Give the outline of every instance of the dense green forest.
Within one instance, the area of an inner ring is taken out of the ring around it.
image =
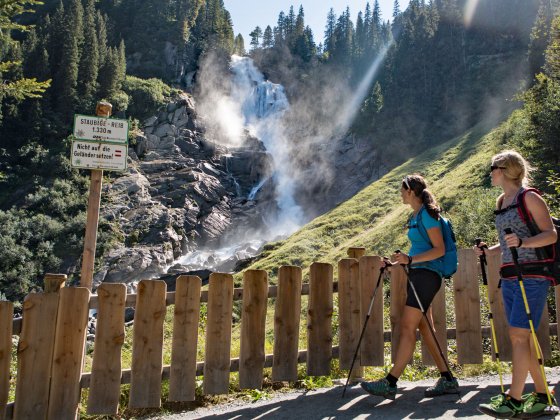
[[[117,116],[140,120],[155,113],[175,93],[172,87],[181,88],[210,53],[226,68],[231,53],[246,54],[246,44],[241,35],[234,36],[231,17],[221,0],[46,0],[43,4],[30,0],[11,0],[0,5],[0,292],[9,300],[20,300],[28,291],[41,286],[41,276],[48,271],[67,272],[73,278],[81,251],[88,181],[84,174],[70,168],[67,155],[73,113],[91,114],[96,100],[109,99]],[[248,45],[250,54],[269,79],[283,84],[294,103],[317,88],[327,77],[343,79],[350,90],[358,85],[374,60],[385,53],[382,69],[361,105],[360,112],[350,128],[353,134],[372,138],[372,148],[392,141],[391,160],[394,164],[458,135],[492,113],[493,99],[504,94],[504,81],[522,104],[520,124],[510,133],[516,146],[526,152],[540,169],[536,174],[537,184],[553,195],[558,185],[560,150],[560,21],[556,16],[559,0],[481,0],[472,19],[466,22],[463,0],[412,0],[407,10],[400,10],[397,0],[390,20],[382,16],[375,0],[352,21],[349,8],[336,17],[334,9],[327,15],[322,43],[305,23],[305,10],[292,8],[279,14],[276,27],[255,27]],[[115,225],[101,219],[97,253],[100,258],[119,240]],[[506,73],[521,56],[525,65],[514,72]],[[320,116],[321,104],[310,110]],[[521,79],[530,81],[528,85],[518,86]]]

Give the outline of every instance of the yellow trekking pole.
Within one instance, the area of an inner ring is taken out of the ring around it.
[[[544,382],[546,392],[549,406],[553,405],[551,396],[545,374],[542,354],[540,348],[537,338],[535,329],[531,318],[530,307],[529,307],[523,282],[522,270],[518,260],[518,255],[516,247],[509,247],[511,252],[516,270],[519,284],[522,295],[531,333],[534,343],[536,353],[539,365]],[[503,231],[507,234],[513,234],[511,228],[507,228]]]
[[[498,344],[495,329],[492,310],[490,300],[490,296],[488,287],[488,283],[486,270],[485,266],[487,265],[486,257],[484,247],[480,248],[481,239],[477,237],[476,242],[476,246],[482,250],[482,255],[479,257],[482,276],[483,284],[486,288],[487,299],[488,305],[488,318],[490,323],[493,343],[494,343],[495,358],[498,363],[498,370],[500,382],[501,390],[502,393],[505,394],[502,375],[502,369],[499,354]]]

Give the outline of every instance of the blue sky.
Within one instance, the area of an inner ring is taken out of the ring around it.
[[[315,41],[318,44],[323,41],[323,37],[327,14],[332,6],[337,17],[345,10],[346,6],[350,6],[351,17],[354,22],[359,11],[364,11],[368,0],[300,0],[296,2],[287,0],[224,0],[225,7],[231,13],[235,34],[241,33],[245,41],[245,47],[248,48],[250,40],[249,33],[258,25],[264,30],[268,24],[273,28],[281,11],[287,12],[292,4],[297,15],[300,5],[304,7],[306,25],[310,26],[313,32]],[[391,18],[394,0],[379,0],[383,21]],[[402,11],[408,6],[409,0],[398,0]],[[369,0],[372,7],[374,0]]]

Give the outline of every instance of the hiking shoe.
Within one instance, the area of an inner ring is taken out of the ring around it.
[[[361,382],[361,387],[367,392],[372,395],[381,396],[387,399],[394,400],[396,396],[397,390],[397,386],[391,386],[386,378],[384,378],[379,380],[370,382]]]
[[[523,403],[523,407],[522,412],[516,415],[516,418],[523,418],[525,419],[538,417],[542,415],[547,415],[551,413],[546,409],[550,407],[548,403],[548,396],[540,396],[536,393],[532,393],[528,394],[522,396]],[[555,407],[557,404],[555,398],[552,395],[551,397],[552,402]]]
[[[425,390],[424,395],[426,397],[433,397],[448,394],[460,394],[459,386],[457,380],[454,378],[450,381],[444,377],[440,377],[437,381],[435,385],[430,387]]]
[[[524,402],[522,402],[518,405],[514,403],[508,395],[502,393],[492,398],[489,404],[480,404],[477,409],[484,414],[488,415],[495,418],[517,418],[518,414],[522,413],[524,405]]]

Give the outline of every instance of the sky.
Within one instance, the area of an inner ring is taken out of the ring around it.
[[[326,22],[327,14],[332,6],[337,17],[349,6],[352,20],[355,24],[358,12],[365,10],[367,0],[301,0],[297,1],[283,0],[224,0],[225,7],[231,13],[235,35],[241,33],[245,42],[245,47],[249,49],[250,38],[249,34],[256,26],[260,26],[263,31],[269,25],[273,28],[277,23],[278,16],[281,11],[288,12],[291,5],[295,6],[294,10],[297,16],[300,4],[304,7],[305,22],[313,31],[314,39],[317,44],[322,43]],[[391,19],[394,0],[379,0],[383,21]],[[401,11],[408,6],[409,0],[399,0]],[[373,0],[369,3],[373,8]]]

